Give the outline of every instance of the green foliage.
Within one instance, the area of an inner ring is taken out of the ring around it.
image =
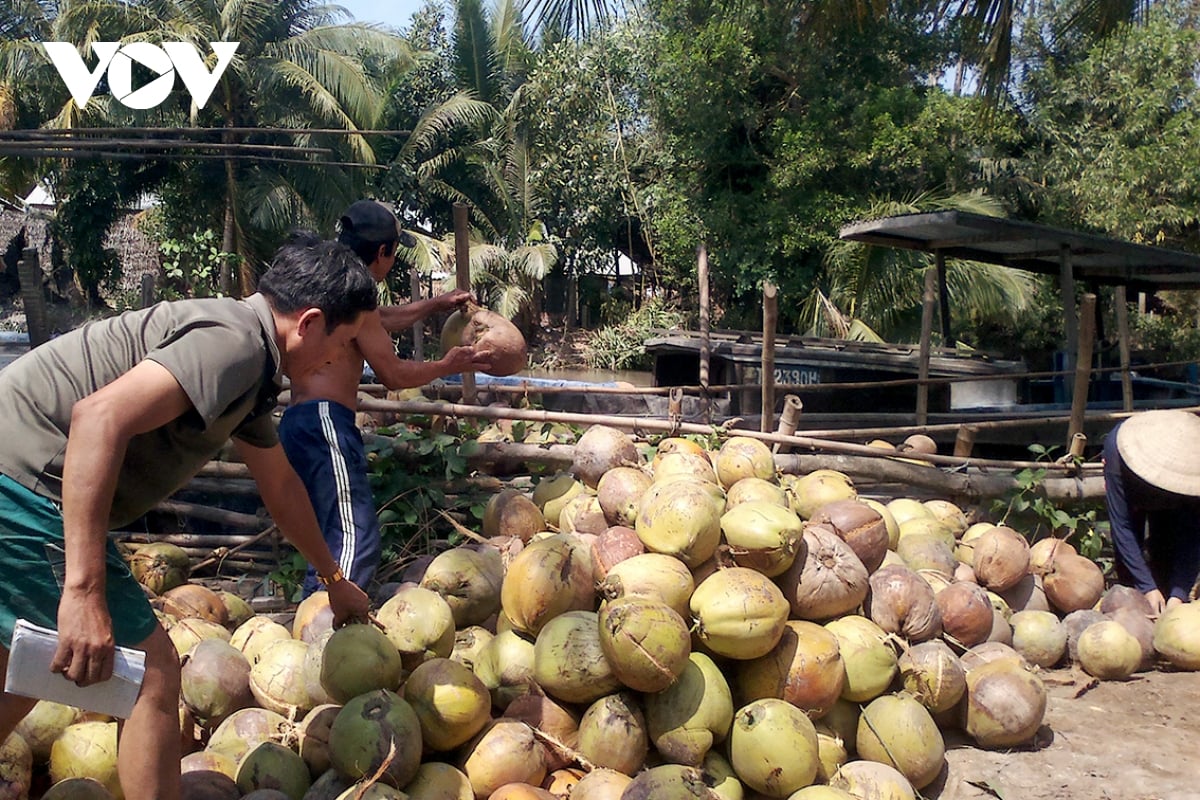
[[[1097,518],[1101,507],[1098,503],[1087,507],[1062,508],[1046,498],[1042,489],[1048,471],[1043,468],[1025,468],[1015,474],[1018,486],[1007,497],[993,500],[993,512],[999,515],[999,523],[1022,531],[1031,542],[1048,536],[1063,539],[1074,545],[1081,555],[1099,562],[1107,542],[1097,526]],[[1051,448],[1035,443],[1028,447],[1037,461],[1053,461],[1056,448]]]
[[[307,560],[299,552],[291,552],[282,557],[277,568],[268,574],[268,579],[276,585],[288,601],[295,603],[300,601],[303,597],[303,586],[308,566]]]
[[[643,343],[654,331],[682,327],[688,318],[686,313],[670,307],[660,299],[654,298],[635,311],[623,322],[602,327],[589,335],[585,347],[585,360],[588,366],[595,369],[621,370],[626,369],[645,369],[651,365]]]
[[[1149,352],[1151,359],[1166,361],[1200,360],[1200,332],[1191,319],[1181,319],[1178,314],[1169,313],[1165,314],[1138,314],[1131,317],[1132,325],[1131,337],[1135,348]]]
[[[367,445],[369,475],[382,534],[385,562],[404,556],[433,551],[433,542],[441,540],[459,543],[461,536],[442,514],[460,514],[477,522],[482,520],[488,494],[465,487],[451,498],[444,490],[447,483],[468,475],[467,457],[476,449],[475,430],[460,423],[459,434],[453,435],[430,428],[401,427],[395,430],[380,430],[390,436],[388,441],[378,440]],[[407,452],[401,460],[392,451],[393,444]],[[429,420],[413,419],[414,424],[429,424]]]
[[[167,239],[159,244],[162,260],[163,275],[167,282],[163,289],[163,297],[206,297],[219,296],[218,281],[221,267],[227,259],[238,260],[238,255],[221,251],[217,234],[209,229],[192,234],[186,239]]]

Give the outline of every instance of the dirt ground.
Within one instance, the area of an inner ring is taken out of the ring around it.
[[[993,752],[975,749],[964,736],[946,735],[948,771],[934,784],[921,793],[928,800],[1200,800],[1200,673],[1143,672],[1124,682],[1105,682],[1092,685],[1083,674],[1064,669],[1045,672],[1049,697],[1045,721],[1034,746],[1026,750]]]

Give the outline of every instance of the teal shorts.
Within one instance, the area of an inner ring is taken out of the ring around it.
[[[10,645],[15,623],[18,618],[52,629],[58,629],[57,613],[61,595],[61,583],[65,570],[65,548],[62,517],[57,505],[4,475],[0,475],[0,574],[4,575],[5,589],[0,594],[0,644],[7,649]],[[148,638],[158,623],[146,596],[113,543],[108,541],[106,557],[106,589],[108,609],[112,619],[114,639],[118,645],[135,646]]]

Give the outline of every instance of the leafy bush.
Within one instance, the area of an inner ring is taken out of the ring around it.
[[[689,321],[686,313],[671,307],[660,298],[652,298],[630,314],[624,322],[603,327],[591,334],[584,349],[584,358],[589,368],[614,370],[631,369],[646,369],[650,367],[650,358],[645,351],[644,342],[656,330],[681,328]]]

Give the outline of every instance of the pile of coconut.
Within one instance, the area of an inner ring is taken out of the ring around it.
[[[650,451],[619,431],[594,425],[579,440],[573,472],[541,479],[529,496],[509,488],[491,498],[477,542],[425,558],[399,583],[382,587],[373,621],[332,630],[326,595],[305,599],[289,626],[252,612],[240,598],[183,582],[188,559],[165,545],[144,546],[132,560],[136,575],[156,593],[159,616],[182,657],[183,796],[187,800],[500,800],[851,799],[913,800],[946,769],[944,731],[958,728],[983,749],[1031,746],[1042,725],[1048,695],[1040,671],[1072,661],[1100,680],[1120,680],[1151,666],[1200,670],[1200,603],[1182,605],[1152,622],[1141,594],[1106,584],[1099,568],[1060,540],[1034,543],[1007,526],[968,523],[962,511],[946,501],[860,499],[850,478],[833,470],[778,476],[770,449],[755,439],[734,436],[713,452],[688,439],[667,438]],[[0,749],[0,800],[27,797],[35,779],[49,785],[42,798],[121,798],[115,763],[115,722],[42,701]]]

